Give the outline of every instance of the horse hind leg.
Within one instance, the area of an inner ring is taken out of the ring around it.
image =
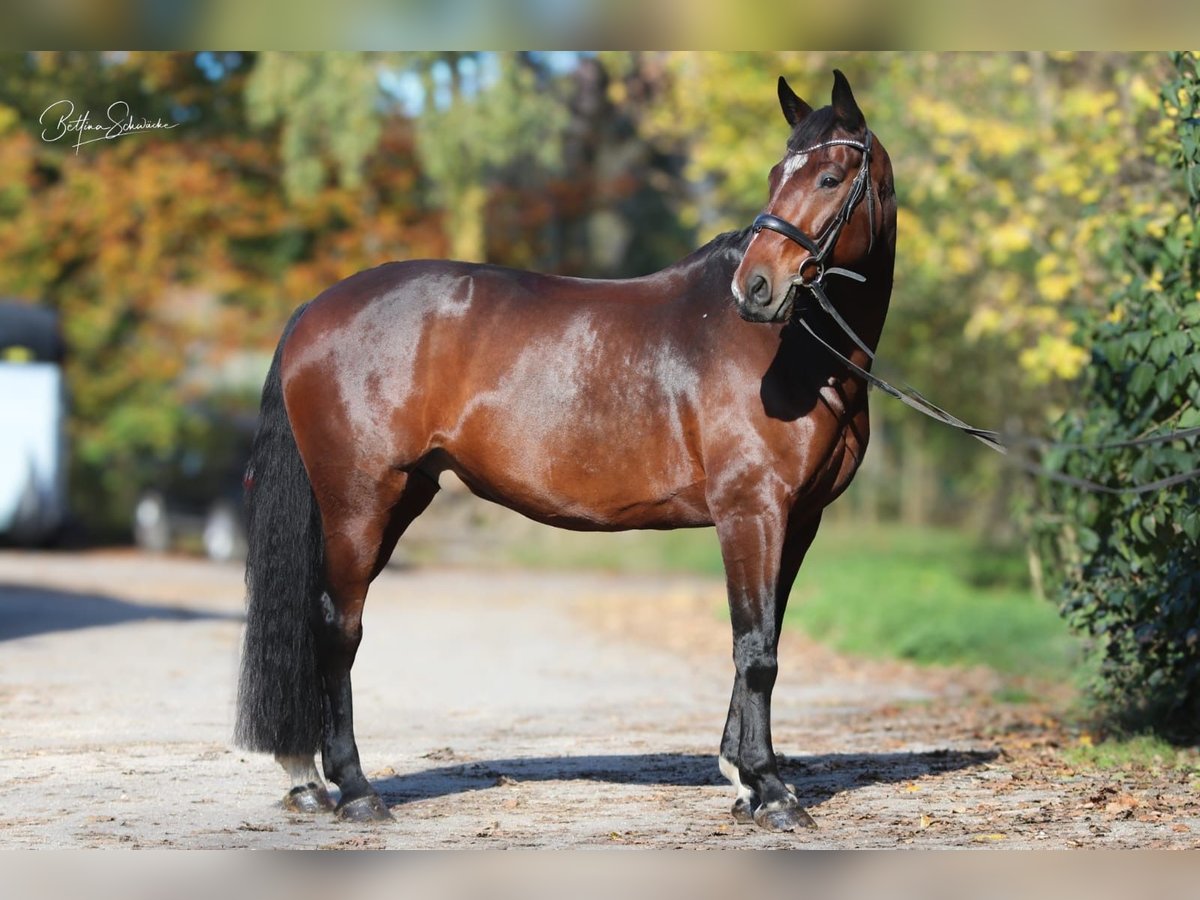
[[[325,721],[322,763],[326,778],[339,786],[342,795],[336,809],[339,818],[356,821],[390,820],[391,813],[363,774],[353,730],[352,692],[350,672],[362,637],[362,613],[369,584],[382,569],[404,529],[423,511],[437,491],[437,483],[426,478],[400,475],[396,503],[381,502],[372,504],[373,510],[338,517],[322,516],[326,538],[326,592],[321,598],[317,627],[318,664],[324,690]],[[347,509],[346,505],[335,504],[328,508]]]

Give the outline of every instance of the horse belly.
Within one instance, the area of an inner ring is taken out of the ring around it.
[[[711,524],[705,500],[703,479],[677,453],[644,441],[634,447],[614,443],[589,432],[556,431],[544,420],[536,422],[514,419],[465,436],[448,449],[450,466],[474,493],[544,523],[577,530],[612,530],[685,527]]]

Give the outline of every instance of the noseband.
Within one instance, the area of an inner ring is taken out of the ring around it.
[[[869,222],[869,251],[873,247],[874,233],[874,195],[870,186],[870,153],[872,145],[872,133],[868,129],[862,142],[849,139],[835,139],[815,145],[799,153],[805,155],[828,146],[848,146],[862,151],[862,161],[846,198],[836,215],[829,221],[819,236],[814,239],[793,224],[773,214],[763,213],[757,216],[752,225],[755,235],[765,228],[781,234],[808,250],[810,256],[803,261],[792,281],[803,287],[819,285],[827,274],[837,274],[859,281],[866,281],[862,276],[845,269],[826,267],[827,260],[832,254],[842,231],[859,202],[866,196]],[[812,265],[816,269],[809,278],[804,273]]]

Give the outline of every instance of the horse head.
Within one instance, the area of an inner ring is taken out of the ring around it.
[[[795,307],[796,288],[821,281],[833,269],[838,275],[864,268],[874,250],[885,245],[890,254],[894,247],[895,213],[891,165],[887,153],[868,127],[845,76],[835,69],[831,105],[815,111],[780,77],[777,89],[784,116],[792,128],[785,155],[769,172],[769,201],[754,223],[754,234],[733,277],[732,291],[742,318],[758,322],[787,321]]]

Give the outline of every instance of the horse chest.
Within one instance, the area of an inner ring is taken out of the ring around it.
[[[869,438],[869,417],[866,401],[860,386],[848,384],[832,375],[820,391],[821,402],[817,408],[818,417],[817,430],[825,438],[814,443],[814,454],[810,457],[805,482],[830,492],[829,503],[849,485],[862,461]]]

